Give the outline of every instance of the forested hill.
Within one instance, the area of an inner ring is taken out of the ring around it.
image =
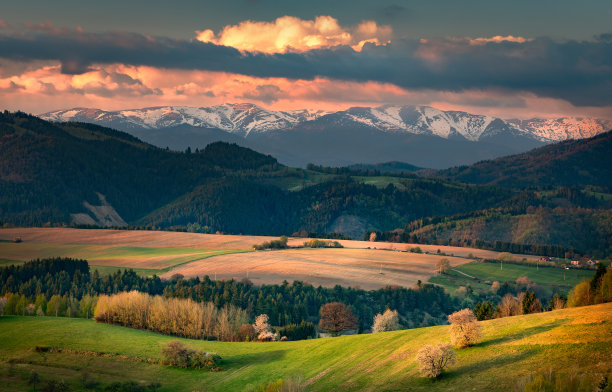
[[[550,185],[555,186],[573,186],[594,185],[612,187],[612,130],[604,133],[591,138],[578,140],[570,140],[538,148],[525,153],[491,160],[483,161],[470,166],[463,166],[436,172],[439,176],[470,183],[495,185],[507,187],[524,187]]]
[[[411,173],[395,174],[366,169],[312,167],[308,170],[289,168],[278,163],[275,158],[232,144],[216,142],[201,150],[178,152],[155,147],[124,133],[94,125],[78,123],[52,123],[21,113],[0,113],[0,225],[38,226],[51,225],[129,226],[238,234],[283,235],[338,232],[360,240],[368,230],[380,232],[381,238],[439,243],[454,243],[468,240],[501,241],[526,244],[552,244],[604,255],[609,253],[609,220],[612,197],[607,186],[523,189],[486,185],[473,185],[450,179],[421,177]],[[498,161],[501,169],[507,162],[509,174],[495,181],[494,161],[479,164],[481,181],[510,186],[525,172],[528,179],[521,185],[563,183],[570,181],[610,184],[610,133],[586,141],[563,143]],[[524,225],[535,213],[542,217],[542,225]],[[562,216],[580,216],[582,225],[574,225]],[[462,178],[460,168],[453,172],[455,177],[468,181],[466,168]],[[450,227],[449,219],[462,224]],[[569,175],[561,176],[567,166]],[[481,230],[471,229],[474,222]],[[483,219],[496,225],[482,224]]]
[[[214,143],[197,153],[181,153],[160,149],[145,143],[125,133],[90,124],[78,123],[54,124],[22,113],[0,112],[0,219],[19,225],[39,225],[45,223],[68,223],[71,219],[70,214],[84,211],[84,201],[96,207],[102,203],[101,194],[123,219],[130,222],[167,203],[211,178],[218,178],[234,171],[263,170],[272,170],[280,166],[275,159],[238,146],[224,143]]]

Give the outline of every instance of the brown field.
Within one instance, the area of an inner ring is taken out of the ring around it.
[[[236,252],[252,250],[252,246],[277,237],[225,235],[154,231],[96,230],[60,228],[12,228],[0,230],[0,260],[5,264],[11,260],[24,261],[36,258],[63,256],[88,259],[93,266],[132,268],[140,269],[147,273],[162,273],[166,277],[179,273],[187,277],[207,275],[217,279],[240,279],[247,277],[256,284],[279,283],[283,281],[303,280],[314,285],[332,286],[339,285],[372,289],[393,285],[411,287],[419,280],[426,282],[435,272],[435,263],[443,257],[449,258],[452,267],[472,261],[466,257],[470,254],[483,258],[497,258],[498,252],[458,247],[341,240],[344,249],[296,249],[240,253]],[[306,239],[290,238],[289,246],[301,246]],[[424,251],[432,254],[406,252],[407,247],[418,246]],[[9,241],[18,236],[24,242],[16,244]],[[447,256],[435,254],[439,250]],[[524,256],[531,259],[537,256]]]
[[[202,234],[196,233],[153,231],[137,231],[96,229],[44,228],[9,228],[0,230],[0,240],[11,240],[16,237],[21,237],[24,242],[56,244],[80,244],[148,247],[181,248],[252,250],[252,246],[278,237],[263,236]],[[496,259],[500,252],[470,248],[436,245],[413,244],[348,240],[338,240],[345,248],[405,250],[409,247],[420,247],[423,252],[435,253],[438,249],[448,255],[467,257],[470,253],[475,257]],[[302,238],[290,238],[289,246],[301,246],[306,240]],[[514,255],[518,258],[537,259],[539,256],[527,255]]]
[[[178,273],[188,277],[208,275],[212,278],[223,279],[241,279],[247,277],[255,284],[265,284],[278,283],[284,281],[301,280],[312,284],[330,287],[338,284],[344,286],[359,287],[365,289],[376,289],[390,285],[411,287],[419,280],[426,282],[435,272],[435,263],[443,257],[439,256],[384,250],[362,249],[295,249],[271,251],[263,251],[216,256],[182,265],[166,273],[163,277],[169,277],[174,274]],[[447,257],[453,267],[470,261],[469,259],[454,257]]]

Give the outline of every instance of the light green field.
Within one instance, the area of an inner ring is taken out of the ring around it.
[[[220,255],[245,252],[241,250],[181,248],[123,246],[73,244],[53,244],[29,242],[16,243],[10,242],[0,242],[0,266],[14,264],[19,264],[36,258],[66,257],[87,259],[93,270],[97,268],[100,272],[112,272],[124,268],[132,268],[138,273],[142,275],[162,274],[179,265]]]
[[[190,347],[219,353],[224,359],[224,370],[219,372],[179,369],[143,362],[148,359],[159,360],[161,347],[173,338],[148,332],[97,323],[90,320],[43,317],[0,317],[0,382],[3,391],[28,391],[26,381],[32,371],[38,372],[43,380],[65,379],[73,390],[81,390],[80,381],[84,371],[103,386],[115,381],[160,382],[162,391],[242,391],[290,376],[301,375],[311,391],[392,391],[403,390],[426,391],[504,391],[513,390],[517,384],[534,373],[552,370],[563,373],[574,367],[591,380],[597,381],[612,370],[610,355],[612,351],[612,303],[594,306],[499,319],[483,322],[483,341],[475,347],[458,351],[458,361],[439,381],[430,381],[419,376],[414,359],[417,350],[426,344],[449,342],[448,325],[395,332],[293,342],[261,343],[234,343],[182,340]],[[84,351],[89,353],[39,353],[33,350],[36,345]],[[122,356],[101,357],[99,353],[114,353]]]
[[[514,282],[517,278],[525,276],[542,288],[547,294],[551,294],[555,291],[567,294],[575,285],[585,278],[589,279],[594,275],[594,270],[587,270],[575,269],[565,270],[560,268],[544,267],[540,267],[539,269],[535,266],[504,263],[502,269],[499,263],[492,263],[472,262],[455,267],[446,274],[432,277],[429,282],[441,285],[447,288],[451,293],[460,286],[466,286],[469,284],[474,290],[490,290],[491,284],[484,281],[492,282],[497,281],[501,283],[508,281]],[[460,272],[475,277],[474,279],[460,273]]]

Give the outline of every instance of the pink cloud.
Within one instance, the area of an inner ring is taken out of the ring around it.
[[[376,106],[385,104],[408,105],[429,105],[446,110],[459,110],[505,118],[587,116],[612,119],[612,107],[576,107],[564,100],[539,97],[530,93],[519,93],[500,90],[466,90],[461,92],[428,90],[408,90],[389,83],[342,81],[320,78],[312,80],[291,80],[284,78],[260,78],[221,72],[177,70],[171,70],[142,66],[129,66],[118,64],[106,66],[94,66],[90,71],[80,75],[67,75],[62,73],[59,63],[26,70],[22,74],[0,76],[0,102],[4,103],[0,109],[23,110],[36,113],[73,107],[92,107],[111,110],[169,105],[208,106],[232,102],[253,102],[271,109],[282,110],[309,108],[333,111],[346,109],[352,106]]]
[[[388,39],[391,34],[391,27],[378,25],[375,21],[364,21],[354,28],[341,27],[337,19],[330,16],[319,16],[312,20],[305,20],[291,16],[283,16],[278,18],[273,22],[266,22],[246,20],[236,25],[227,25],[217,33],[209,29],[197,31],[197,39],[203,42],[208,42],[231,47],[245,51],[269,53],[301,52],[313,49],[326,48],[341,45],[349,45],[354,49],[360,51],[366,42],[380,44]]]

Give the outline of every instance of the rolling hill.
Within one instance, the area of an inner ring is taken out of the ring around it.
[[[33,370],[40,375],[41,386],[50,380],[65,380],[71,388],[80,389],[85,378],[103,388],[114,382],[135,382],[137,386],[160,382],[162,391],[205,390],[209,391],[254,390],[279,379],[302,379],[301,384],[314,391],[395,391],[408,389],[418,391],[479,390],[500,391],[519,390],[537,374],[545,375],[552,371],[566,377],[573,373],[590,388],[612,371],[609,360],[612,344],[609,331],[612,327],[612,304],[602,304],[593,306],[498,319],[483,322],[483,341],[474,347],[457,351],[457,363],[436,382],[419,377],[414,358],[417,350],[425,345],[449,341],[449,326],[439,326],[384,333],[290,342],[264,343],[228,343],[179,339],[190,347],[219,353],[224,359],[222,371],[213,372],[175,368],[159,365],[162,345],[176,338],[115,326],[95,323],[91,320],[47,317],[0,316],[0,382],[14,391],[28,390],[27,380]],[[44,352],[44,347],[53,347],[52,352]]]
[[[538,148],[525,153],[476,163],[470,166],[463,166],[440,171],[436,174],[443,177],[476,184],[487,184],[507,187],[552,186],[573,186],[596,185],[608,187],[612,187],[612,130],[587,139],[575,140],[570,140]]]

